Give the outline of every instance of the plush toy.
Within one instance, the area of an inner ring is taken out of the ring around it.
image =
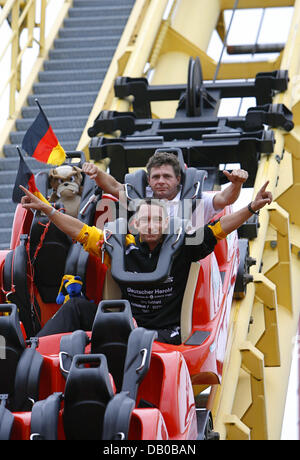
[[[58,201],[62,203],[66,213],[74,217],[77,217],[81,200],[82,188],[81,184],[82,182],[82,175],[79,168],[75,166],[63,165],[52,169],[49,172],[49,184],[52,189],[52,194],[49,199],[50,202],[54,203]]]
[[[80,276],[68,275],[64,275],[62,279],[62,281],[56,300],[56,304],[60,305],[66,302],[71,298],[76,297],[84,297],[83,293],[81,292],[83,283]],[[63,290],[68,293],[65,296],[62,291]]]

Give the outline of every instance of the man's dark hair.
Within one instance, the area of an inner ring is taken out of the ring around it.
[[[151,156],[146,166],[147,171],[148,175],[149,176],[153,167],[159,167],[163,165],[171,165],[173,168],[176,177],[180,176],[181,174],[181,169],[179,161],[176,155],[172,153],[168,152],[159,152]]]

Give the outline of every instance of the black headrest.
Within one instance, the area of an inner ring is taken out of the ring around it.
[[[61,392],[56,392],[51,395],[44,400],[38,401],[33,405],[31,417],[31,431],[30,440],[57,440],[58,436],[58,424],[59,412],[63,395]]]
[[[9,396],[6,394],[0,394],[0,440],[10,440],[11,432],[13,427],[14,421],[14,417],[12,413],[5,407],[7,398]]]
[[[66,382],[64,397],[64,429],[67,440],[94,440],[101,439],[102,435],[103,420],[106,407],[109,401],[113,396],[113,390],[110,379],[108,370],[106,357],[102,354],[90,354],[86,355],[75,355],[72,362],[69,375]]]
[[[207,177],[207,171],[198,169],[193,167],[186,168],[185,165],[182,152],[178,147],[173,149],[157,149],[156,152],[169,152],[177,155],[181,166],[181,187],[182,185],[181,199],[199,199],[201,198],[204,181]],[[126,174],[124,183],[127,200],[142,199],[146,197],[146,189],[148,182],[147,173],[144,169],[140,169],[131,174]]]
[[[127,353],[124,368],[124,374],[122,386],[122,391],[128,392],[129,397],[136,401],[138,387],[144,378],[148,371],[150,366],[152,346],[153,342],[158,336],[157,331],[146,329],[142,327],[138,327],[133,330],[129,336]]]
[[[85,354],[85,348],[89,342],[89,338],[84,330],[76,330],[71,334],[67,334],[62,336],[60,342],[60,351],[59,355],[60,361],[60,368],[63,376],[67,379],[73,358],[77,354]]]
[[[135,401],[129,397],[127,392],[122,391],[122,392],[116,394],[109,402],[106,409],[104,418],[102,438],[104,440],[127,440],[130,426],[130,420],[132,412],[135,406]]]
[[[156,269],[152,272],[144,273],[136,273],[130,272],[125,270],[125,239],[127,231],[127,223],[125,219],[121,218],[115,221],[105,224],[104,231],[104,246],[111,258],[111,273],[114,279],[118,282],[127,284],[128,283],[138,284],[162,282],[169,276],[173,261],[177,253],[184,242],[185,234],[184,228],[185,222],[180,219],[174,218],[170,218],[169,232],[165,237],[160,251],[159,258]]]
[[[0,313],[9,313],[9,315],[0,316],[0,336],[4,337],[5,341],[6,347],[12,347],[21,352],[25,349],[26,345],[24,339],[21,329],[17,307],[15,304],[0,304]]]
[[[44,360],[41,354],[35,349],[38,343],[36,339],[32,337],[31,342],[31,347],[25,349],[20,358],[16,371],[14,386],[14,391],[10,401],[10,408],[14,411],[31,411],[33,401],[38,400],[39,394],[40,374]]]
[[[125,180],[124,184],[125,188],[125,192],[128,200],[137,199],[142,199],[146,197],[146,187],[148,183],[147,174],[145,170],[140,169],[135,172],[125,175]]]
[[[185,169],[185,164],[183,154],[181,149],[176,147],[172,148],[160,148],[155,150],[154,154],[164,152],[171,153],[177,156],[179,163],[180,163],[181,171],[184,171]]]
[[[91,344],[91,353],[101,353],[106,356],[110,373],[112,374],[118,391],[121,389],[123,378],[123,373],[129,335],[134,328],[134,324],[131,311],[130,303],[125,300],[106,300],[100,302],[95,317],[92,329]]]
[[[15,304],[4,304],[0,306],[0,313],[10,313],[8,316],[4,315],[0,317],[0,393],[5,393],[10,394],[13,392],[15,380],[16,370],[21,356],[26,347],[20,326],[17,308]]]

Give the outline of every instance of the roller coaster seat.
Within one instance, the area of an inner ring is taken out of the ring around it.
[[[63,401],[64,401],[63,408],[61,411],[62,393],[58,392],[49,396],[44,400],[39,401],[35,403],[32,409],[31,422],[31,430],[30,439],[35,440],[55,440],[59,438],[64,438],[68,440],[101,440],[102,436],[103,420],[107,404],[112,399],[114,392],[108,370],[106,358],[103,354],[77,354],[73,358],[65,387]]]
[[[32,406],[32,400],[38,400],[40,375],[43,359],[41,355],[36,351],[37,341],[31,338],[31,347],[26,347],[21,328],[16,305],[12,304],[4,304],[0,306],[0,312],[5,313],[5,316],[0,316],[0,335],[4,338],[4,342],[1,347],[3,357],[0,361],[0,393],[8,394],[8,406],[11,410],[20,411],[30,410]]]
[[[0,344],[1,355],[0,364],[1,381],[0,388],[0,394],[9,394],[13,389],[16,371],[19,360],[26,346],[19,323],[19,318],[16,305],[12,304],[5,304],[0,306],[0,312],[6,316],[0,316],[0,336],[3,338]]]
[[[201,199],[202,192],[204,181],[207,176],[207,172],[193,167],[181,169],[181,191],[180,200],[192,199],[191,200]],[[140,169],[133,173],[125,175],[125,189],[127,197],[130,201],[136,199],[142,199],[146,197],[146,189],[148,182],[146,170]]]
[[[9,300],[14,302],[20,307],[20,316],[28,336],[34,335],[57,310],[56,297],[64,274],[79,275],[85,282],[88,265],[92,265],[92,271],[95,267],[94,261],[89,262],[89,256],[78,243],[73,244],[71,239],[58,229],[54,224],[50,223],[47,217],[38,212],[34,213],[29,223],[28,219],[32,213],[28,211],[25,221],[28,232],[28,242],[25,235],[21,235],[16,247],[6,256],[3,269],[3,285],[6,292],[12,291]],[[86,175],[83,181],[83,189],[81,199],[80,210],[82,210],[89,201],[91,197],[95,197],[82,215],[79,210],[78,218],[89,225],[94,223],[96,204],[101,195],[96,190],[94,182]],[[45,197],[49,195],[47,171],[42,171],[36,175],[36,183],[38,188]],[[16,212],[24,212],[23,207],[18,207]],[[84,282],[83,293],[87,290]],[[14,228],[13,233],[20,230]],[[60,208],[59,203],[55,206]],[[31,306],[34,301],[34,308]]]
[[[92,354],[90,355],[76,355],[73,359],[69,375],[66,384],[64,398],[64,411],[63,415],[64,423],[64,427],[66,438],[70,440],[94,440],[101,439],[102,433],[104,415],[107,404],[114,394],[109,375],[106,357],[102,354]],[[90,367],[84,367],[87,363]]]
[[[127,351],[128,339],[131,332],[135,328],[135,324],[133,320],[130,305],[127,300],[109,300],[100,302],[95,317],[92,329],[91,344],[91,352],[95,354],[104,354],[107,359],[109,369],[114,379],[117,390],[119,392],[122,386],[125,359]]]
[[[104,246],[111,258],[111,272],[112,276],[118,283],[125,284],[129,283],[138,284],[152,283],[164,281],[168,277],[174,258],[184,242],[185,236],[185,223],[182,219],[174,218],[170,218],[170,232],[166,235],[161,248],[159,258],[156,269],[152,272],[148,273],[134,273],[125,270],[125,236],[127,232],[127,223],[125,219],[120,218],[113,222],[108,222],[104,229],[104,235],[109,235],[104,237]]]
[[[148,180],[147,173],[144,169],[139,169],[133,173],[129,173],[125,175],[125,189],[129,199],[134,199],[136,198],[141,199],[146,197],[146,188],[148,184]],[[159,153],[165,152],[172,153],[176,155],[179,161],[181,170],[181,174],[185,174],[184,173],[186,169],[182,152],[181,148],[170,148],[166,149],[156,149],[154,154]]]

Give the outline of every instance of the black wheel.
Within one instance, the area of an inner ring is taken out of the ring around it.
[[[191,57],[189,61],[188,72],[187,87],[186,102],[186,106],[187,116],[200,116],[203,111],[203,98],[202,93],[203,79],[202,70],[199,57],[195,59]]]
[[[213,421],[212,416],[210,413],[209,416],[206,427],[205,428],[205,436],[204,440],[220,440],[220,436],[219,433],[214,431]]]
[[[234,298],[241,299],[245,297],[248,283],[253,281],[253,276],[249,274],[249,268],[257,262],[249,256],[249,240],[242,238],[238,240],[239,244],[240,261],[236,280],[234,292]]]

